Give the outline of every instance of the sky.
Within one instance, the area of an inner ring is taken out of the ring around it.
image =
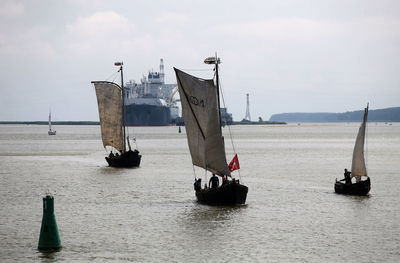
[[[244,119],[246,111],[246,93],[250,95],[250,112],[252,120],[269,119],[272,114],[287,112],[343,112],[363,109],[369,101],[371,109],[376,109],[400,106],[400,0],[275,0],[268,1],[204,0],[133,1],[47,0],[30,1],[0,0],[0,121],[25,121],[46,120],[50,107],[54,121],[98,121],[97,102],[92,80],[105,80],[116,72],[115,61],[124,61],[124,79],[139,82],[141,77],[150,70],[158,70],[160,58],[164,59],[166,83],[176,83],[173,66],[200,77],[213,78],[213,70],[202,62],[205,58],[217,54],[221,58],[220,75],[225,104],[235,121]]]

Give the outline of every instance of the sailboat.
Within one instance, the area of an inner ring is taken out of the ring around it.
[[[110,167],[136,167],[140,165],[141,157],[137,149],[133,150],[131,148],[129,136],[126,136],[126,132],[124,112],[124,104],[125,97],[123,81],[123,62],[116,62],[114,66],[120,66],[119,71],[121,74],[121,86],[115,83],[106,81],[92,81],[95,88],[97,98],[103,145],[106,150],[108,146],[112,147],[110,154],[105,158]]]
[[[368,113],[369,103],[364,110],[364,115],[363,120],[359,129],[354,148],[353,153],[351,173],[351,180],[354,176],[356,179],[355,183],[348,182],[350,183],[345,183],[341,182],[345,179],[339,181],[336,179],[335,186],[335,192],[340,194],[361,195],[366,195],[370,190],[370,179],[367,173],[364,156],[364,148],[366,128]]]
[[[216,85],[213,79],[202,79],[188,74],[174,67],[176,75],[182,108],[182,114],[184,119],[186,130],[189,149],[193,165],[200,167],[227,180],[224,180],[221,186],[213,188],[201,188],[201,178],[195,180],[195,194],[199,203],[210,205],[233,205],[245,203],[248,191],[248,187],[242,184],[234,178],[230,179],[232,170],[228,166],[226,159],[224,140],[222,135],[220,110],[219,87],[218,64],[220,64],[220,59],[216,56],[205,59],[204,64],[215,64],[216,80]]]
[[[49,110],[49,115],[48,122],[49,128],[48,135],[56,135],[56,130],[52,130],[51,121],[51,110]]]

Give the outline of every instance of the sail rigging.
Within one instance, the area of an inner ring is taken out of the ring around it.
[[[363,121],[359,129],[354,148],[353,153],[352,163],[351,174],[352,177],[356,177],[357,182],[361,180],[361,176],[367,176],[367,172],[365,163],[364,152],[365,135],[367,119],[368,115],[368,109],[369,105],[367,105],[367,106],[364,110],[364,114]]]
[[[184,119],[188,139],[188,143],[193,165],[203,168],[213,173],[220,175],[230,175],[226,159],[224,143],[220,126],[220,119],[218,95],[218,88],[214,83],[213,79],[205,80],[196,77],[174,68],[178,82],[178,89],[180,94],[182,106],[182,114]]]
[[[123,105],[122,88],[118,85],[114,83],[110,82],[102,81],[95,81],[91,83],[93,83],[95,87],[96,94],[98,103],[99,115],[101,127],[102,139],[104,147],[108,146],[112,146],[122,153],[125,152],[124,142],[123,125]]]

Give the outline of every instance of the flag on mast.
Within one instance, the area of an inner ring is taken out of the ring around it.
[[[229,164],[228,167],[231,172],[235,170],[241,169],[240,168],[238,157],[236,153],[232,160]]]

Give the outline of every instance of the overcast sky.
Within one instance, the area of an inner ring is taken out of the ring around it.
[[[151,69],[158,70],[160,57],[164,59],[166,78],[166,83],[177,83],[172,67],[183,69],[206,69],[211,67],[202,63],[204,59],[217,53],[221,58],[221,80],[227,106],[236,121],[244,118],[246,107],[246,93],[250,93],[250,111],[252,119],[269,119],[271,114],[286,112],[342,112],[362,109],[369,102],[372,109],[400,106],[400,0],[335,0],[217,1],[213,0],[183,1],[139,1],[40,0],[34,1],[0,0],[0,120],[46,120],[51,107],[54,120],[98,120],[97,102],[91,81],[106,79],[116,71],[113,62],[124,60],[124,80],[133,79],[137,81]],[[212,71],[188,71],[192,74],[212,78]]]

